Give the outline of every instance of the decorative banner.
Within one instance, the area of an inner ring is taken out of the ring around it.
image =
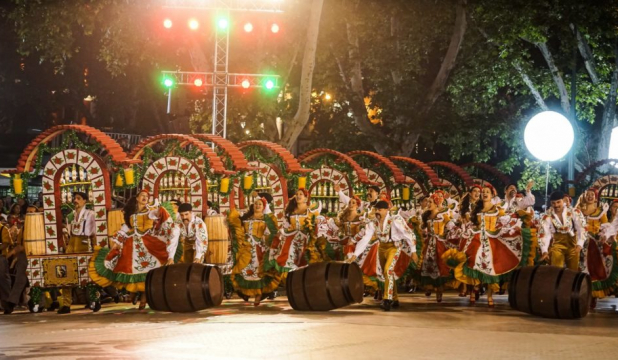
[[[227,194],[229,190],[230,180],[229,178],[222,178],[220,182],[220,187],[219,191],[222,193]]]
[[[19,195],[23,194],[23,179],[21,179],[21,174],[15,174],[13,180],[14,195]]]
[[[124,184],[123,178],[121,174],[120,173],[116,175],[116,179],[115,184],[116,187],[122,187]]]
[[[402,190],[402,198],[405,202],[406,201],[410,200],[410,188],[408,187],[404,187]]]
[[[79,270],[77,258],[74,257],[70,258],[58,258],[42,259],[43,280],[43,284],[45,287],[56,286],[72,286],[79,285]]]
[[[304,189],[306,188],[307,178],[305,177],[299,177],[298,180],[298,188],[300,189]]]
[[[134,183],[134,172],[133,168],[126,168],[125,170],[124,168],[124,173],[125,181],[127,185],[133,185]]]
[[[244,189],[247,190],[251,189],[253,184],[253,176],[249,175],[244,177],[243,186]]]

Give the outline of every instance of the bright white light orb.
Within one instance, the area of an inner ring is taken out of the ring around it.
[[[574,131],[572,125],[566,117],[559,113],[551,111],[544,111],[532,117],[526,126],[524,133],[524,139],[527,149],[538,159],[544,161],[553,161],[561,159],[568,153],[572,146],[574,141]]]

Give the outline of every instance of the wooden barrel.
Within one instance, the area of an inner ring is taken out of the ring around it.
[[[509,305],[514,309],[534,315],[550,318],[565,319],[573,319],[585,317],[588,313],[592,290],[590,276],[587,274],[553,266],[531,266],[518,269],[513,272],[509,286]]]
[[[145,284],[145,290],[149,306],[152,310],[175,312],[193,312],[220,305],[223,298],[223,279],[220,270],[215,266],[193,263],[191,264],[177,264],[158,268],[148,272]]]
[[[222,265],[227,264],[228,257],[228,253],[230,249],[231,242],[230,242],[226,218],[224,215],[215,215],[213,216],[208,216],[204,218],[208,234],[208,247],[205,256],[205,263],[209,264]]]
[[[362,272],[356,263],[349,264],[341,262],[329,262],[327,263],[317,263],[289,272],[287,276],[286,289],[289,303],[295,310],[304,311],[327,311],[363,301],[363,283]]]
[[[45,227],[44,224],[44,217],[43,213],[28,213],[25,217],[23,232],[23,244],[27,255],[46,255]]]

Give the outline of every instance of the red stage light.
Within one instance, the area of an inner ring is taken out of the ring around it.
[[[278,33],[280,29],[279,25],[275,23],[273,25],[272,23],[271,29],[272,33]]]
[[[163,22],[163,26],[168,29],[170,29],[171,28],[173,24],[171,19],[165,19]]]
[[[248,89],[250,86],[251,85],[249,80],[247,79],[246,79],[242,81],[241,86],[246,89]]]
[[[194,85],[197,87],[201,87],[203,84],[203,82],[201,78],[196,78],[194,81]]]
[[[191,30],[197,30],[199,27],[199,22],[195,19],[193,18],[188,21],[188,25]]]
[[[244,25],[244,31],[248,33],[252,32],[253,31],[253,27],[252,23],[249,22]]]

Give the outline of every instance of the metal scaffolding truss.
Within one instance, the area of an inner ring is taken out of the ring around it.
[[[280,78],[280,75],[260,74],[227,73],[227,86],[236,88],[243,87],[243,81],[248,80],[250,88],[265,88],[265,82],[269,80],[273,81],[273,88],[279,88],[280,86],[279,82]],[[162,71],[163,77],[172,79],[175,85],[195,85],[194,81],[198,78],[202,80],[202,86],[209,87],[214,87],[215,83],[214,72],[199,72],[177,71]]]
[[[229,37],[229,26],[217,27],[215,38],[214,69],[213,73],[204,73],[203,84],[213,87],[213,95],[212,134],[226,138],[226,131],[228,87],[240,85],[245,78],[250,81],[252,87],[257,87],[261,84],[260,80],[267,76],[275,82],[278,77],[256,74],[229,74],[228,69]],[[225,15],[228,19],[230,11],[266,12],[277,13],[282,12],[281,6],[284,0],[164,0],[164,7],[178,9],[213,10],[219,15]],[[168,94],[168,113],[171,105],[171,88]]]
[[[282,8],[283,0],[164,0],[164,7],[180,9],[214,10],[235,11],[270,12],[282,12]]]

